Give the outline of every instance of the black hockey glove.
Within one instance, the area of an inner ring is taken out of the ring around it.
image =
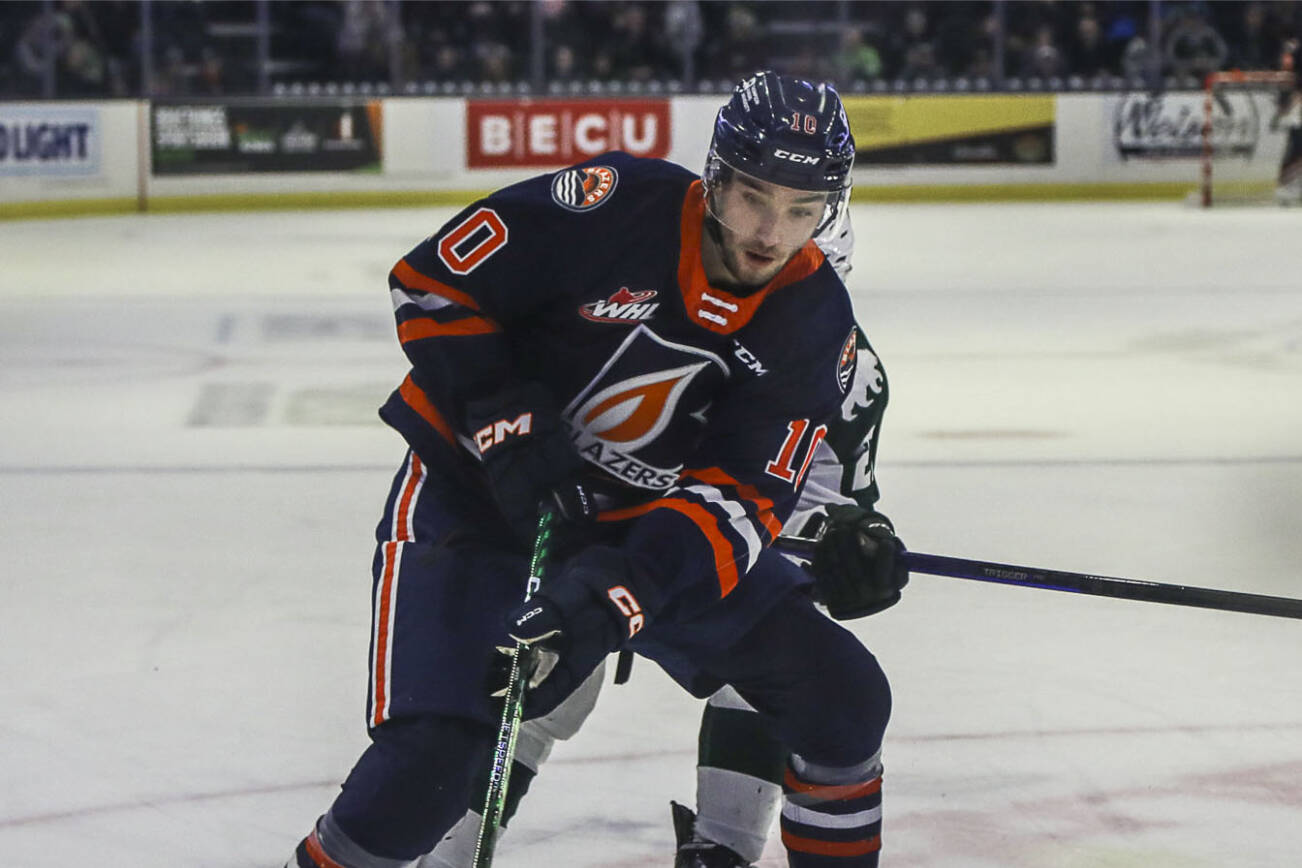
[[[515,538],[531,546],[536,528],[540,503],[546,502],[566,521],[585,525],[596,518],[596,504],[580,477],[585,464],[575,450],[569,432],[546,391],[536,384],[524,383],[467,405],[466,426],[483,459],[483,465],[495,500]]]
[[[523,672],[529,673],[529,687],[525,700],[525,717],[536,717],[550,712],[581,684],[608,654],[618,649],[644,626],[648,616],[632,590],[622,554],[616,549],[594,545],[569,562],[555,578],[545,582],[543,589],[508,615],[506,629],[509,640],[499,644],[498,652],[511,653],[515,641],[527,644],[530,658],[522,662]],[[501,688],[492,695],[503,695]]]
[[[900,601],[901,589],[908,583],[908,572],[900,557],[906,548],[895,535],[890,521],[884,515],[853,505],[832,505],[827,507],[828,520],[823,534],[815,546],[811,567],[815,578],[814,589],[815,598],[826,606],[834,619],[843,620],[861,617],[882,611]]]

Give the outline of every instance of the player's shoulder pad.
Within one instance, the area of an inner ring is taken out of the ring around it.
[[[802,378],[811,378],[816,387],[842,397],[853,382],[860,338],[848,292],[831,265],[825,261],[816,271],[771,296],[765,303],[759,315],[740,332],[737,338],[754,353],[763,353],[773,360],[776,366]]]
[[[637,157],[621,151],[609,151],[586,161],[500,189],[486,200],[490,207],[498,205],[511,212],[519,211],[536,214],[545,220],[567,222],[566,217],[592,215],[591,219],[609,220],[618,213],[636,210],[650,199],[666,198],[680,205],[686,187],[697,177],[683,167],[663,160]]]

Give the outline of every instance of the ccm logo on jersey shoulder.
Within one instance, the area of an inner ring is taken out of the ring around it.
[[[610,198],[618,184],[618,174],[612,166],[594,166],[563,170],[556,173],[552,180],[551,189],[553,200],[562,207],[568,210],[578,212],[587,211],[598,207]]]
[[[789,151],[785,149],[777,148],[773,153],[776,158],[785,160],[804,165],[815,165],[819,163],[821,158],[819,156],[800,154]]]
[[[757,376],[763,376],[768,372],[756,355],[734,338],[733,340],[734,352],[735,357],[748,369]]]
[[[648,303],[659,293],[655,290],[631,291],[628,287],[623,286],[606,300],[588,303],[580,306],[578,312],[586,319],[596,322],[632,322],[649,320],[655,313],[660,303]]]
[[[474,433],[474,440],[481,455],[493,447],[503,442],[510,436],[523,436],[531,433],[532,423],[532,412],[526,412],[511,420],[502,419],[491,423]]]

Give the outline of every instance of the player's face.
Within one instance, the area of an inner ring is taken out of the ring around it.
[[[761,285],[771,280],[811,237],[823,218],[826,194],[778,186],[735,171],[715,193],[711,209],[722,228],[722,241],[719,252],[724,266],[736,282],[743,285]]]

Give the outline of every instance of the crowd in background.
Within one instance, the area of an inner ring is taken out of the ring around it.
[[[266,3],[219,0],[155,0],[146,7],[136,0],[28,0],[0,3],[0,97],[55,95],[69,97],[139,95],[146,87],[154,97],[247,94],[291,82],[366,82],[397,92],[405,83],[547,84],[592,82],[663,83],[690,90],[703,83],[732,81],[761,66],[849,85],[877,82],[927,83],[974,78],[999,84],[1035,80],[1056,88],[1069,80],[1150,80],[1152,74],[1194,81],[1216,69],[1277,69],[1282,43],[1302,33],[1302,4],[1295,0],[1131,2],[1028,0],[969,2],[859,2],[855,0],[602,2],[593,0],[470,0],[466,2],[419,2],[415,0],[272,0]]]

